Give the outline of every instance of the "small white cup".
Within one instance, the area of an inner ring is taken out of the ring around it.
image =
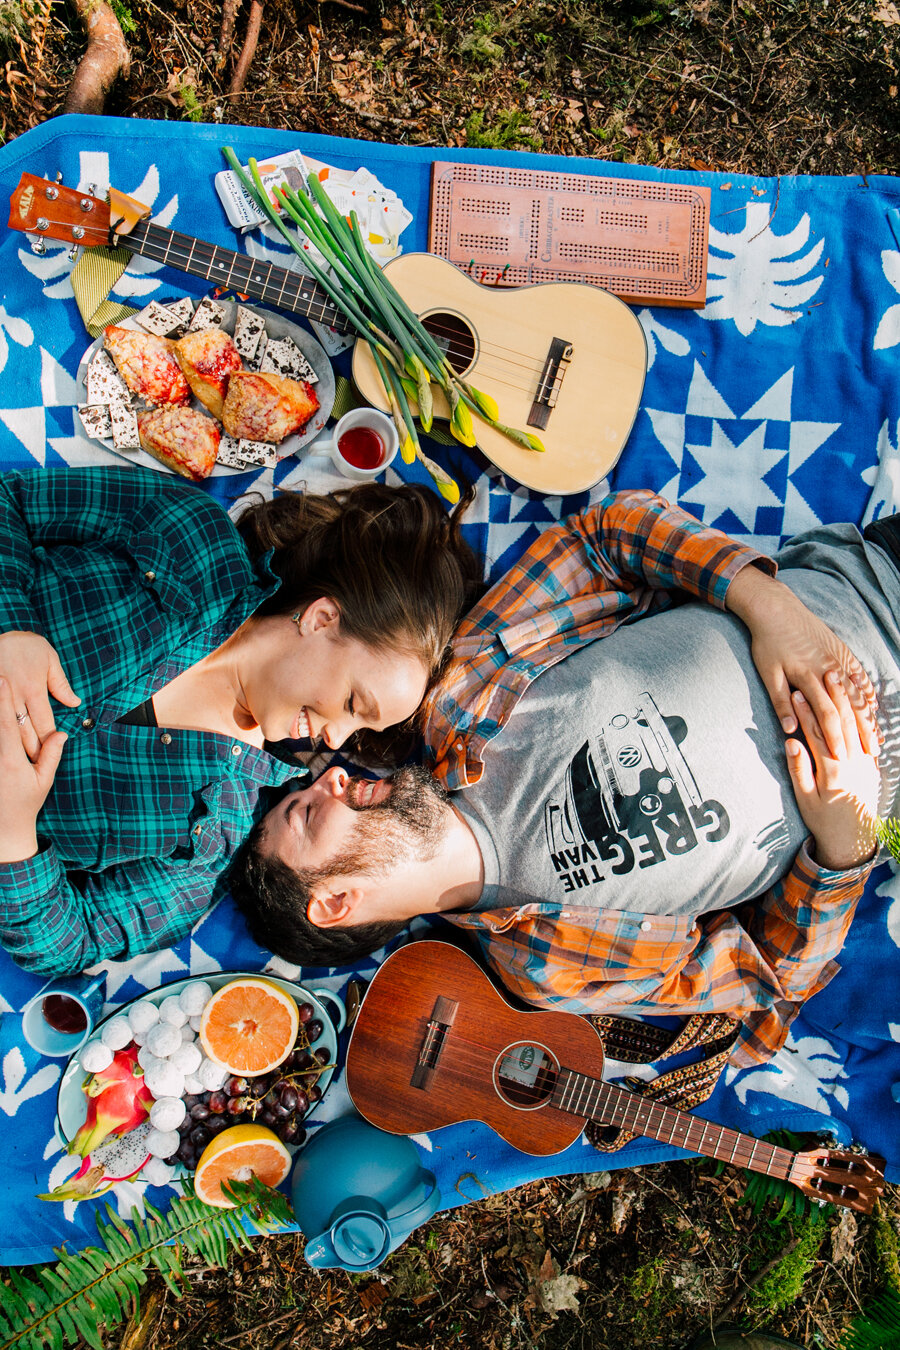
[[[332,430],[330,436],[318,438],[314,444],[316,452],[329,453],[335,466],[344,476],[359,481],[371,481],[379,475],[393,462],[399,447],[399,438],[393,420],[385,414],[373,408],[367,407],[353,410],[343,415]],[[340,441],[346,434],[357,428],[366,428],[374,432],[382,442],[384,450],[378,464],[370,468],[361,468],[347,460],[340,450]]]

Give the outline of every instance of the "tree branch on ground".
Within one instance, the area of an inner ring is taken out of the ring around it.
[[[82,113],[98,115],[103,114],[106,98],[119,75],[127,75],[130,67],[130,52],[115,14],[105,0],[73,0],[88,38],[87,49],[74,73],[63,109],[63,113]]]

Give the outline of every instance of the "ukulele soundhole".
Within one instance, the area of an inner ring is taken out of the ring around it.
[[[430,314],[420,316],[424,326],[434,339],[458,374],[463,374],[470,369],[476,357],[476,339],[472,329],[465,319],[454,313],[437,311]]]
[[[559,1063],[543,1046],[528,1042],[520,1042],[505,1048],[495,1063],[493,1076],[495,1087],[502,1099],[508,1104],[519,1109],[527,1110],[541,1107],[550,1099],[558,1077]]]

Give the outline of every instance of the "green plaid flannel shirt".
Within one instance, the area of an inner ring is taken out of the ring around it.
[[[222,876],[244,836],[263,812],[260,790],[304,775],[297,765],[224,735],[118,724],[117,719],[215,648],[242,624],[278,585],[264,562],[254,567],[228,514],[201,490],[152,470],[124,467],[7,473],[0,480],[0,631],[38,631],[51,642],[82,705],[73,710],[55,707],[57,726],[69,736],[50,796],[38,818],[39,853],[27,861],[0,865],[0,940],[22,967],[54,974],[169,946],[182,937],[225,888]]]

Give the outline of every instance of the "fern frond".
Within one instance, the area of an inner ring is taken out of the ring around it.
[[[131,1227],[107,1204],[107,1221],[97,1214],[96,1223],[101,1245],[73,1253],[57,1248],[58,1264],[36,1270],[34,1280],[11,1268],[6,1271],[9,1283],[0,1283],[0,1350],[58,1350],[81,1339],[96,1350],[103,1350],[100,1327],[108,1329],[138,1309],[141,1286],[146,1285],[148,1268],[155,1268],[172,1294],[179,1299],[189,1286],[180,1260],[180,1247],[201,1256],[209,1265],[224,1266],[230,1249],[240,1250],[252,1245],[243,1224],[248,1222],[259,1235],[273,1232],[294,1221],[288,1198],[254,1180],[230,1187],[234,1210],[210,1208],[199,1200],[189,1182],[184,1182],[184,1196],[175,1199],[165,1215],[146,1202],[146,1217],[135,1215]]]
[[[811,1215],[815,1220],[833,1211],[833,1205],[822,1205],[813,1201],[791,1183],[767,1174],[745,1170],[746,1184],[740,1203],[750,1205],[754,1215],[758,1214],[770,1200],[780,1202],[780,1207],[776,1216],[776,1222],[791,1215],[799,1218]],[[776,1130],[764,1135],[765,1141],[793,1152],[801,1151],[806,1145],[802,1138],[789,1130]]]
[[[895,816],[885,818],[877,817],[875,823],[875,831],[879,844],[886,848],[896,862],[900,862],[900,819]]]
[[[839,1343],[839,1350],[893,1350],[900,1342],[900,1292],[893,1289],[888,1290],[866,1306],[865,1310],[847,1329]]]

